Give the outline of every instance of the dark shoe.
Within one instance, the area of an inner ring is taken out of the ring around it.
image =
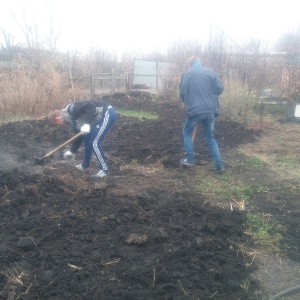
[[[100,171],[93,175],[91,176],[94,178],[103,178],[108,176],[108,171],[106,171],[100,170]]]
[[[77,164],[76,167],[77,169],[82,171],[85,172],[89,169],[85,167],[84,167],[82,163],[81,164]]]
[[[223,166],[219,167],[217,167],[215,171],[217,173],[221,173],[225,171],[225,167]]]
[[[181,159],[180,162],[181,165],[190,166],[195,166],[195,163],[189,162],[188,162],[186,158],[185,159]]]

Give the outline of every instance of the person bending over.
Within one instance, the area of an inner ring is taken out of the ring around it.
[[[103,149],[101,143],[106,134],[116,120],[117,115],[113,107],[104,101],[102,100],[90,100],[88,101],[75,102],[66,106],[64,109],[51,111],[48,115],[48,118],[51,123],[57,125],[68,125],[76,134],[80,132],[83,134],[72,142],[71,149],[64,152],[64,159],[70,159],[75,157],[75,155],[81,144],[83,141],[84,147],[84,159],[82,163],[76,165],[76,168],[82,171],[87,171],[90,166],[91,159],[93,151],[99,163],[100,169],[97,173],[92,176],[95,178],[101,178],[108,175],[108,167],[106,163]]]

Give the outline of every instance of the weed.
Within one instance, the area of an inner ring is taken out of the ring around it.
[[[250,280],[248,279],[244,280],[243,280],[240,285],[242,289],[243,289],[245,293],[248,293],[250,284]]]
[[[166,155],[162,156],[162,158],[160,160],[162,164],[165,164],[169,162],[170,160],[170,158]]]
[[[266,247],[271,247],[278,250],[279,242],[282,238],[282,234],[284,231],[282,226],[280,226],[270,219],[270,216],[266,216],[262,214],[247,213],[247,222],[246,224],[248,228],[250,234],[254,236],[255,242],[261,246]]]
[[[132,159],[130,164],[136,166],[140,165],[139,161],[136,159]]]

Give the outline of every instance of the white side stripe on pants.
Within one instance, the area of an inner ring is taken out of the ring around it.
[[[106,111],[103,123],[96,137],[93,142],[93,148],[98,159],[101,164],[103,169],[106,170],[107,168],[107,166],[101,153],[98,147],[98,143],[99,139],[102,135],[108,123],[109,117],[109,113],[107,112]]]

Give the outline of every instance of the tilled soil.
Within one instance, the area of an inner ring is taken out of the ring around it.
[[[1,141],[0,146],[0,235],[0,299],[197,299],[248,299],[249,295],[241,283],[258,267],[240,252],[238,246],[252,239],[244,233],[245,214],[237,209],[229,210],[210,205],[202,195],[189,187],[189,177],[194,173],[179,166],[179,159],[183,157],[182,130],[184,113],[177,102],[153,102],[142,94],[129,96],[116,94],[106,99],[117,108],[145,110],[157,113],[160,117],[155,120],[140,120],[119,115],[117,121],[103,143],[110,169],[110,176],[103,180],[95,180],[90,175],[98,169],[94,160],[90,172],[82,173],[74,168],[75,161],[63,161],[61,150],[41,165],[36,163],[35,157],[41,157],[71,137],[72,133],[65,128],[55,127],[44,120],[35,120],[10,123],[0,126]],[[219,119],[216,124],[216,136],[223,153],[246,143],[250,143],[258,137],[258,133],[231,122]],[[200,130],[196,144],[198,165],[212,163]],[[83,155],[81,150],[75,159],[79,162]],[[258,284],[255,280],[250,284],[254,288]]]

